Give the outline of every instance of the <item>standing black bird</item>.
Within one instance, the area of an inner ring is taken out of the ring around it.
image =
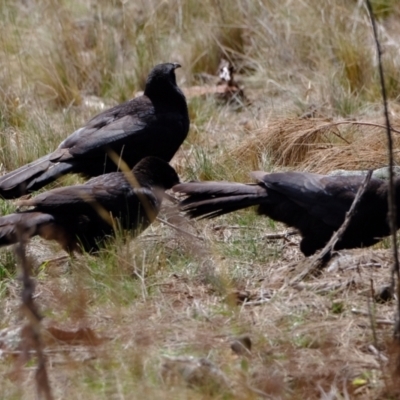
[[[67,252],[80,251],[82,247],[87,252],[97,251],[99,247],[108,236],[113,235],[116,227],[120,227],[138,234],[149,226],[157,216],[161,205],[165,190],[180,182],[178,176],[173,168],[167,162],[155,157],[146,157],[135,166],[132,171],[127,173],[117,172],[110,173],[93,178],[84,184],[54,189],[43,193],[29,200],[23,200],[18,203],[22,206],[33,206],[30,210],[15,213],[0,218],[0,246],[16,243],[19,239],[19,229],[30,237],[37,235],[49,240],[56,240]]]
[[[55,180],[62,175],[73,172],[91,177],[118,170],[118,166],[108,156],[110,151],[120,157],[131,168],[146,156],[155,156],[169,162],[188,134],[189,126],[189,119],[186,99],[176,83],[175,70],[181,65],[172,63],[164,63],[154,67],[148,77],[143,95],[116,106],[101,113],[94,117],[83,127],[77,130],[64,140],[54,152],[0,177],[0,196],[6,199],[15,198],[38,189]]]
[[[258,204],[258,215],[264,215],[298,229],[302,237],[300,248],[304,255],[309,256],[325,246],[332,235],[342,224],[359,188],[364,180],[363,176],[328,176],[310,173],[292,172],[266,174],[265,172],[258,171],[251,174],[257,180],[258,184],[246,184],[223,182],[193,182],[180,184],[174,187],[174,191],[189,195],[179,205],[191,217],[211,218]],[[388,182],[378,179],[371,179],[341,240],[337,242],[335,249],[363,247],[372,245],[391,233],[388,221]],[[400,207],[400,178],[396,182],[396,196]],[[396,226],[400,226],[400,214]]]

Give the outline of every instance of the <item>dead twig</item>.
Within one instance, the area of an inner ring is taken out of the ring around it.
[[[374,348],[378,351],[377,355],[378,361],[382,375],[383,379],[386,380],[386,377],[384,369],[383,359],[381,353],[376,349],[379,349],[378,340],[376,329],[376,319],[375,310],[373,304],[373,300],[375,297],[375,292],[372,278],[370,280],[370,296],[367,296],[368,315],[369,317],[373,340],[373,346],[371,345],[369,346]]]
[[[378,325],[394,325],[395,323],[395,321],[386,319],[382,319],[376,318],[375,320],[375,324]],[[368,311],[361,310],[353,308],[352,310],[351,308],[351,313],[357,315],[365,316],[369,317],[369,315],[370,315]]]
[[[37,393],[37,397],[49,400],[53,399],[46,368],[46,364],[40,335],[42,318],[34,301],[34,295],[35,285],[34,281],[31,277],[31,266],[26,256],[25,246],[27,235],[19,225],[17,229],[19,241],[15,248],[15,253],[19,259],[20,273],[20,279],[22,282],[22,306],[21,308],[28,321],[22,330],[23,344],[22,342],[23,350],[20,360],[20,364],[27,362],[31,357],[32,353],[32,349],[36,352],[37,360],[37,367],[35,376]]]
[[[303,269],[305,263],[303,262],[299,265],[303,270],[290,282],[291,286],[301,281],[308,276],[317,270],[322,268],[337,242],[338,242],[346,230],[350,222],[352,217],[355,213],[357,206],[363,195],[370,181],[372,174],[373,170],[369,170],[362,184],[358,190],[357,193],[349,210],[346,214],[345,219],[340,228],[334,233],[329,241],[322,250],[318,253],[311,259],[311,263]]]
[[[160,222],[168,226],[185,235],[187,235],[193,238],[203,241],[203,238],[199,236],[193,234],[163,219],[159,217],[155,218]]]
[[[375,123],[363,121],[337,121],[318,126],[313,132],[316,131],[326,128],[334,127],[340,125],[346,124],[357,125],[361,125],[375,127],[385,129],[387,129],[386,125]],[[395,133],[400,134],[400,130],[390,127],[390,131],[394,132]],[[341,137],[343,140],[347,142],[348,141]]]
[[[293,285],[293,288],[300,291],[305,290],[312,291],[318,294],[328,293],[332,293],[334,291],[338,292],[340,290],[345,289],[349,287],[355,283],[353,279],[350,279],[343,282],[331,283],[307,283],[301,282]]]
[[[389,221],[391,230],[393,261],[393,265],[391,278],[392,290],[395,286],[395,275],[397,278],[397,322],[395,326],[394,335],[396,339],[400,342],[400,269],[396,238],[397,226],[397,216],[395,192],[394,181],[394,173],[393,168],[394,164],[393,153],[393,142],[391,134],[391,128],[388,109],[386,90],[383,71],[382,60],[382,53],[377,31],[375,19],[370,0],[366,0],[366,3],[371,21],[375,43],[376,45],[379,71],[380,81],[384,111],[384,116],[386,125],[387,145],[389,165],[389,192],[388,196],[389,212]]]
[[[266,234],[261,237],[261,239],[273,240],[276,239],[282,239],[298,234],[298,231],[294,230],[290,230],[292,231],[287,231],[269,234]],[[255,227],[250,226],[234,225],[217,225],[211,228],[215,231],[219,231],[223,229],[240,230],[250,230],[261,231],[262,229]]]
[[[378,358],[380,364],[386,363],[389,361],[387,357],[380,351],[374,346],[373,345],[369,345],[368,348],[368,350]]]
[[[260,231],[263,229],[251,226],[233,225],[216,225],[211,228],[215,231],[218,231],[224,229],[233,229],[242,230],[242,229],[249,230],[253,230]]]
[[[288,231],[286,232],[281,232],[273,234],[267,234],[262,237],[262,239],[272,240],[281,239],[285,239],[290,236],[292,236],[298,234],[298,231]]]

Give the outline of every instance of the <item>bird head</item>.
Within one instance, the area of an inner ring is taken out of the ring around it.
[[[143,186],[156,186],[166,190],[171,188],[175,185],[179,183],[179,177],[173,167],[163,160],[157,157],[150,156],[143,159],[133,168],[133,172],[139,182]]]
[[[181,65],[177,63],[163,63],[157,65],[151,70],[149,74],[146,82],[146,86],[155,82],[160,81],[168,81],[172,82],[176,85],[176,81],[175,70],[181,67]]]
[[[172,86],[177,87],[176,81],[175,70],[181,67],[181,65],[177,63],[163,63],[155,66],[150,72],[147,79],[144,94],[151,98],[152,94],[155,92],[159,92],[166,89],[168,86]]]

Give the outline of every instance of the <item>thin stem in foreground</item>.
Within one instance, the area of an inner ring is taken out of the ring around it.
[[[382,62],[382,53],[377,31],[376,23],[370,0],[365,0],[371,21],[377,52],[380,81],[386,126],[388,152],[389,168],[389,190],[388,194],[389,216],[389,220],[391,231],[393,258],[393,263],[391,284],[393,289],[395,285],[395,276],[397,276],[397,315],[394,334],[397,339],[400,340],[400,271],[396,237],[397,227],[397,216],[395,192],[394,181],[394,173],[393,168],[394,164],[393,153],[393,142],[391,134],[391,127],[389,117],[386,90]]]

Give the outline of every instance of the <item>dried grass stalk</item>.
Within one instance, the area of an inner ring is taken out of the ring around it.
[[[271,162],[277,167],[288,167],[299,170],[305,170],[320,173],[327,173],[336,169],[344,169],[348,170],[378,168],[387,164],[387,157],[385,127],[381,121],[372,120],[368,121],[338,121],[334,122],[324,119],[297,119],[279,119],[269,124],[232,151],[230,155],[240,164],[252,164],[245,166],[254,169],[260,168],[260,162],[266,154]],[[395,133],[394,140],[394,147],[399,148],[400,142],[400,120],[394,118],[392,126]],[[399,151],[395,151],[395,159],[397,159]]]

